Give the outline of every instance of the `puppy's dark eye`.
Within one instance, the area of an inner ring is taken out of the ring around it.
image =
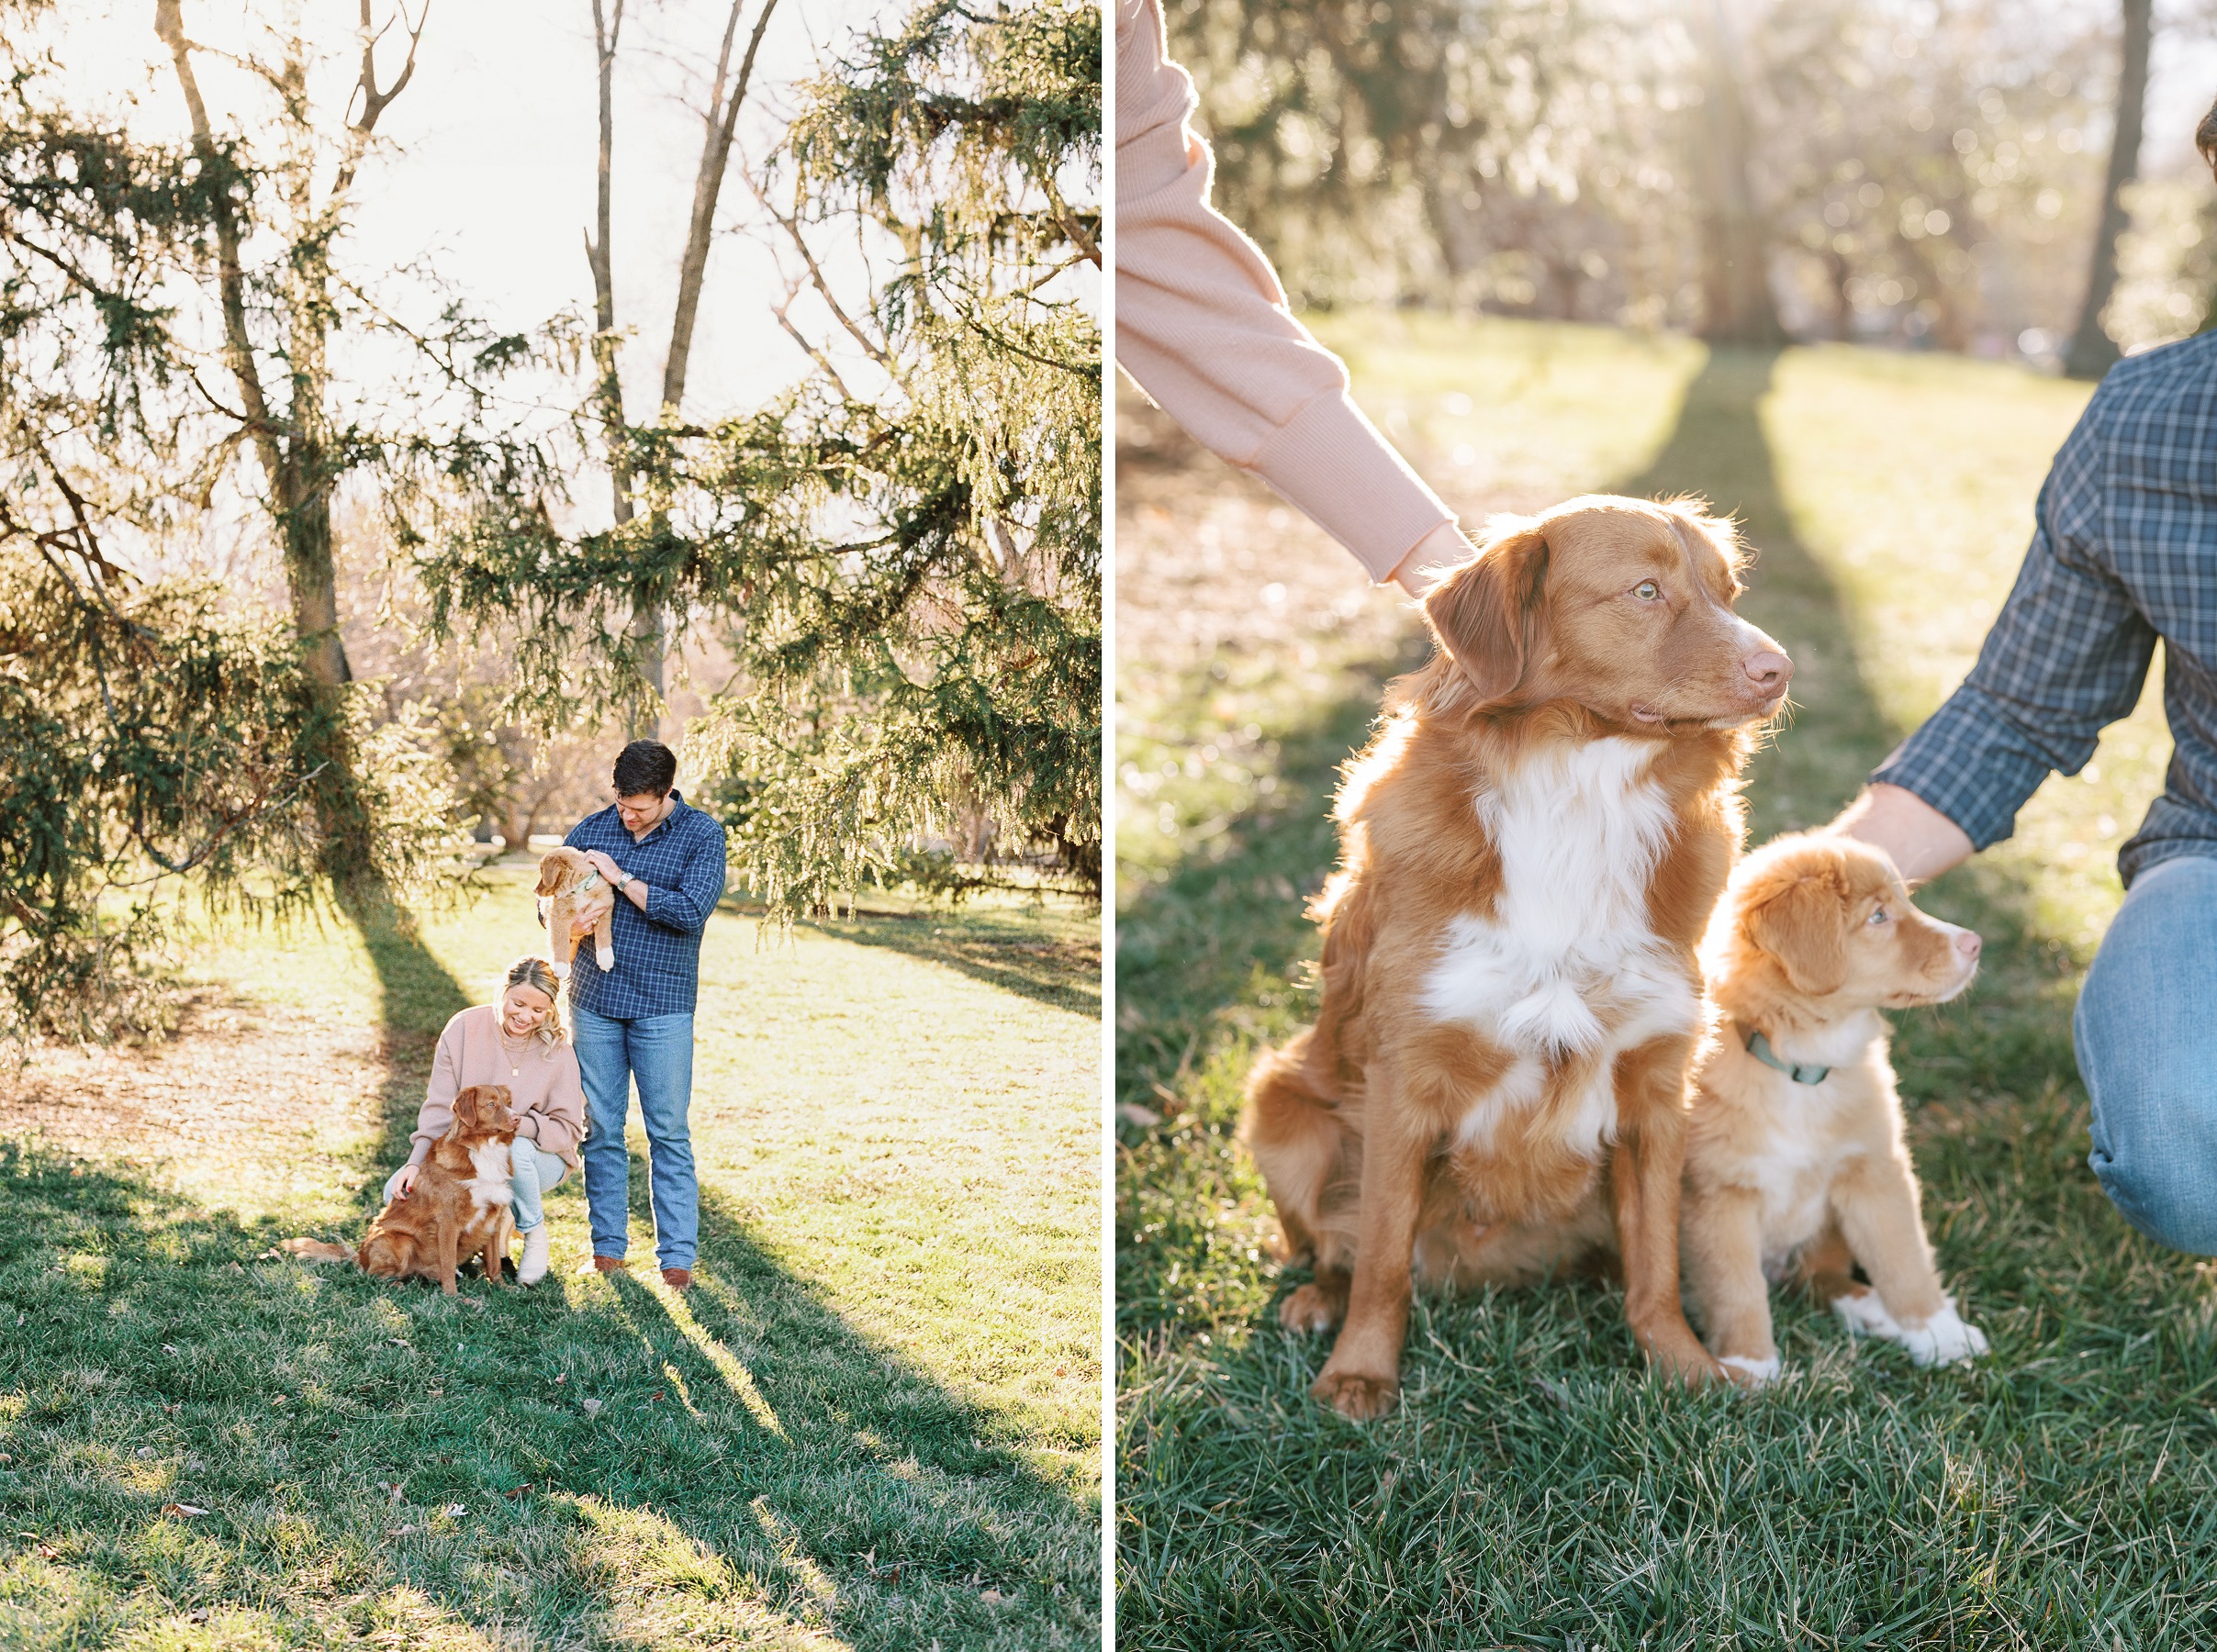
[[[1661,597],[1660,586],[1653,579],[1643,581],[1633,589],[1632,595],[1644,601],[1655,601]]]

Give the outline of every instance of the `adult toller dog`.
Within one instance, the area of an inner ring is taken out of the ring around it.
[[[1691,1381],[1724,1376],[1687,1325],[1679,1299],[1679,1198],[1687,1068],[1703,1017],[1696,948],[1744,834],[1738,780],[1757,725],[1783,706],[1792,668],[1777,643],[1734,614],[1741,558],[1731,527],[1692,502],[1586,497],[1532,519],[1496,519],[1476,557],[1448,575],[1423,601],[1437,655],[1391,688],[1382,728],[1349,769],[1338,800],[1342,862],[1311,911],[1324,931],[1318,1020],[1251,1073],[1243,1133],[1276,1204],[1289,1259],[1312,1259],[1316,1276],[1281,1307],[1289,1326],[1342,1330],[1312,1392],[1351,1418],[1375,1417],[1394,1404],[1413,1283],[1522,1278],[1549,1265],[1584,1209],[1601,1210],[1622,1253],[1630,1329],[1652,1360]]]
[[[605,972],[613,968],[612,914],[617,893],[579,850],[561,846],[543,857],[536,894],[550,899],[546,910],[550,957],[556,978],[565,978],[570,972],[580,924],[591,923],[598,966]]]
[[[1849,838],[1799,835],[1776,840],[1749,856],[1733,874],[1702,954],[1719,1023],[1697,1058],[1685,1164],[1683,1239],[1686,1282],[1712,1351],[1742,1379],[1757,1385],[1778,1375],[1767,1283],[1793,1270],[1855,1330],[1901,1343],[1919,1365],[1952,1362],[1987,1353],[1985,1335],[1961,1319],[1943,1288],[1925,1233],[1880,1009],[1945,1002],[1966,988],[1978,966],[1979,937],[1920,912],[1887,857]],[[1858,1262],[1873,1282],[1868,1289],[1852,1278]]]
[[[386,1204],[357,1250],[305,1237],[286,1241],[279,1249],[310,1261],[353,1262],[365,1272],[389,1278],[436,1278],[446,1295],[457,1294],[456,1271],[461,1259],[481,1255],[487,1278],[501,1283],[501,1266],[512,1236],[510,1147],[516,1133],[509,1089],[498,1085],[465,1088],[453,1099],[453,1124],[434,1145],[413,1192]]]

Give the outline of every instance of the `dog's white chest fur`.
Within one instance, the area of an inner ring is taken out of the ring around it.
[[[1506,1111],[1528,1104],[1542,1092],[1546,1069],[1573,1063],[1590,1075],[1572,1117],[1562,1121],[1572,1145],[1594,1153],[1614,1133],[1615,1107],[1610,1080],[1614,1056],[1663,1033],[1692,1030],[1699,1010],[1685,967],[1652,933],[1648,917],[1647,885],[1674,822],[1668,801],[1650,773],[1658,745],[1613,737],[1537,751],[1479,798],[1476,808],[1501,856],[1503,884],[1491,918],[1467,913],[1450,921],[1420,997],[1426,1010],[1439,1020],[1465,1022],[1519,1058],[1499,1085],[1474,1102],[1459,1133],[1464,1142],[1484,1145]]]
[[[474,1176],[467,1185],[474,1204],[479,1208],[509,1204],[513,1196],[509,1146],[507,1142],[496,1140],[484,1143],[469,1150]]]

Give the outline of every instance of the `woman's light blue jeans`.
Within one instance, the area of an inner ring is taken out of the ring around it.
[[[558,1185],[565,1177],[570,1166],[555,1154],[540,1150],[531,1139],[518,1134],[511,1145],[511,1215],[518,1233],[527,1233],[543,1224],[542,1195]]]
[[[2217,1256],[2217,858],[2196,855],[2161,862],[2136,876],[2088,973],[2073,1020],[2077,1055],[2092,1103],[2090,1166],[2109,1199],[2133,1228],[2174,1250]]]
[[[574,1005],[569,1010],[572,1040],[587,1099],[589,1128],[582,1151],[595,1256],[621,1258],[628,1248],[628,1160],[625,1130],[633,1080],[649,1147],[651,1199],[659,1267],[690,1269],[695,1261],[698,1230],[698,1185],[688,1120],[692,1076],[693,1016],[680,1013],[620,1021]]]

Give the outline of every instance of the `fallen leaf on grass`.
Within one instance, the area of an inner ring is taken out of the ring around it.
[[[161,1346],[162,1352],[168,1355],[174,1356],[179,1352],[174,1345],[163,1342]]]
[[[235,1273],[243,1274],[245,1270],[240,1262],[234,1260],[226,1266],[225,1271]]]
[[[395,1538],[403,1537],[416,1534],[420,1529],[417,1525],[410,1524],[388,1530],[388,1535]]]
[[[990,1604],[997,1604],[1003,1601],[1006,1597],[996,1589],[989,1588],[981,1591],[980,1600],[984,1602]]]
[[[207,1608],[196,1608],[187,1613],[187,1621],[196,1624],[204,1624],[207,1621],[209,1614]]]
[[[581,1408],[586,1415],[589,1417],[597,1415],[603,1407],[603,1402],[597,1399],[587,1399],[581,1402]]]
[[[444,1514],[449,1518],[457,1519],[465,1517],[467,1512],[466,1506],[458,1502],[445,1506]]]
[[[207,1514],[209,1511],[204,1507],[180,1502],[171,1502],[163,1505],[160,1512],[164,1516],[196,1517]]]
[[[500,1493],[503,1497],[514,1499],[522,1497],[530,1493],[532,1488],[531,1483],[527,1482]]]
[[[44,1558],[50,1560],[58,1560],[62,1557],[59,1550],[49,1544],[40,1543],[35,1546],[35,1552]]]
[[[1136,1103],[1126,1102],[1118,1105],[1117,1115],[1125,1122],[1142,1128],[1150,1128],[1161,1123],[1161,1115],[1155,1111]]]

